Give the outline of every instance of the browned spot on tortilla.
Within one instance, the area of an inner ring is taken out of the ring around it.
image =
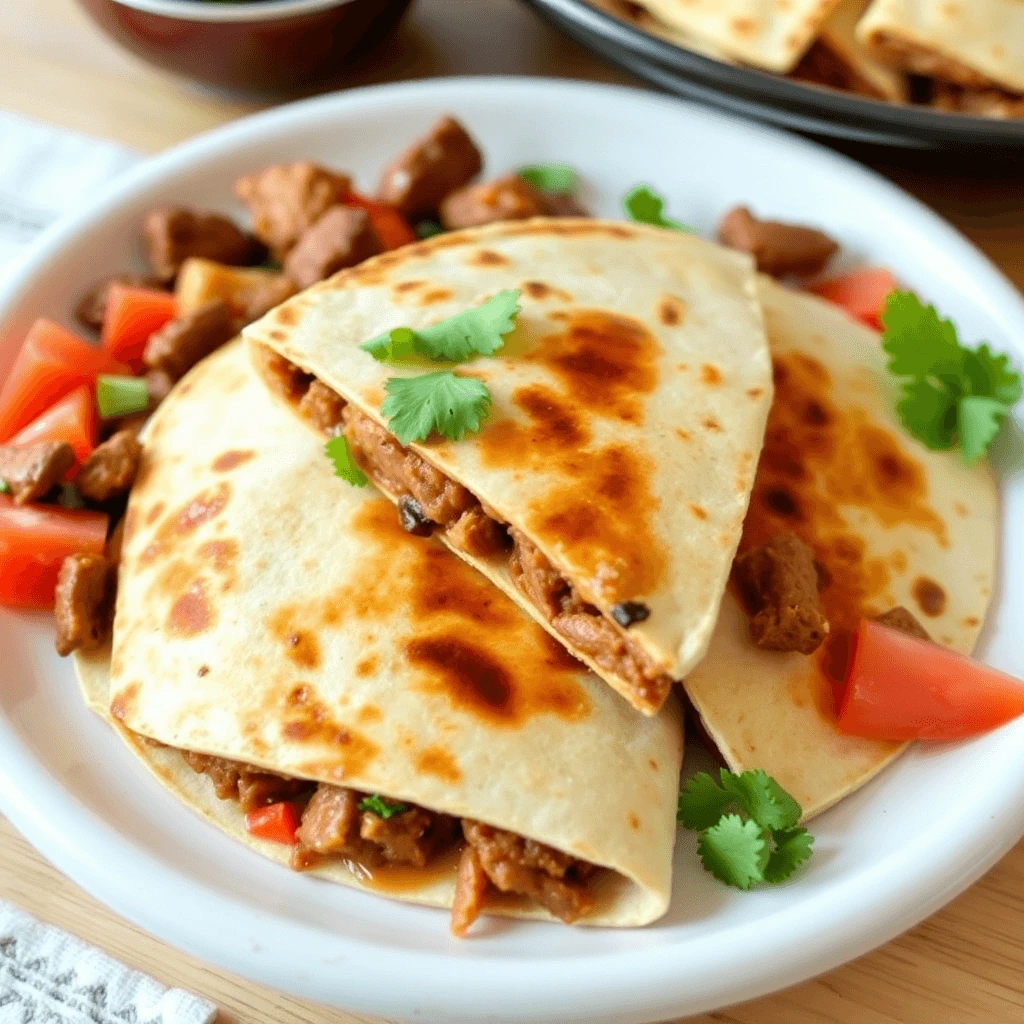
[[[927,480],[922,466],[905,452],[897,435],[872,423],[860,407],[844,404],[827,367],[802,352],[786,352],[774,358],[775,393],[740,547],[741,553],[784,531],[793,531],[812,547],[829,580],[820,596],[830,623],[830,636],[814,658],[820,695],[817,706],[825,717],[833,716],[833,688],[843,681],[851,637],[861,619],[883,604],[891,582],[891,556],[869,555],[864,539],[849,524],[840,509],[850,507],[866,510],[887,527],[905,523],[935,536],[943,546],[949,545],[944,522],[927,503]]]
[[[685,302],[677,297],[669,294],[664,294],[658,303],[656,312],[658,320],[665,326],[673,327],[682,324],[685,318],[687,309]]]
[[[219,540],[207,541],[199,547],[198,552],[200,557],[210,562],[216,572],[230,574],[235,566],[238,557],[239,549],[238,542],[232,539]]]
[[[361,706],[357,713],[357,717],[360,722],[370,724],[379,722],[383,720],[383,714],[380,708],[375,705],[369,704]]]
[[[132,711],[142,685],[140,681],[133,681],[125,686],[113,699],[110,706],[111,715],[120,721],[124,721]]]
[[[281,342],[287,340],[287,334],[279,329],[276,328],[268,330],[269,337],[273,340]]]
[[[166,553],[167,549],[167,545],[160,542],[152,542],[140,553],[139,560],[140,566],[145,566],[155,561]]]
[[[166,518],[157,531],[156,538],[161,541],[172,541],[189,535],[201,526],[217,517],[227,506],[231,493],[230,483],[223,481],[216,485],[201,491],[176,512],[172,513]]]
[[[959,501],[955,501],[953,508],[955,513],[965,519],[969,514],[969,509],[965,504]]]
[[[399,294],[403,294],[425,286],[426,282],[419,280],[409,280],[396,283],[393,287],[393,291]]]
[[[153,525],[160,516],[166,507],[164,501],[157,501],[145,515],[145,520],[146,525]],[[128,523],[126,520],[125,530],[127,531]]]
[[[467,262],[470,266],[485,267],[501,267],[510,265],[510,261],[503,255],[492,250],[484,249],[478,249],[470,258]]]
[[[719,422],[714,417],[708,416],[702,422],[702,426],[710,432],[722,432],[723,428]]]
[[[759,399],[764,393],[764,389],[759,387],[755,387],[747,389],[747,395],[753,399]]]
[[[287,303],[278,307],[276,313],[276,320],[281,324],[288,327],[292,327],[296,326],[299,320],[299,313],[294,304]]]
[[[423,295],[419,297],[419,306],[427,306],[441,303],[454,298],[454,293],[449,289],[440,288],[427,291]]]
[[[543,301],[549,299],[556,299],[563,302],[573,302],[573,296],[565,290],[541,281],[529,280],[522,283],[522,290],[531,298],[538,301]]]
[[[552,389],[542,384],[534,384],[517,389],[513,395],[513,401],[530,419],[530,425],[525,425],[517,420],[501,419],[488,424],[480,436],[481,457],[484,464],[502,466],[519,464],[524,460],[538,466],[552,456],[567,455],[591,442],[590,428],[581,416],[579,410]]]
[[[318,669],[322,662],[321,646],[316,634],[308,625],[304,616],[296,615],[294,607],[290,605],[285,605],[276,610],[266,623],[271,635],[281,646],[286,657],[294,664],[302,668],[311,669]]]
[[[915,600],[922,612],[930,617],[937,617],[945,611],[947,596],[944,590],[939,584],[927,577],[921,576],[914,580],[912,590]]]
[[[355,730],[336,721],[323,703],[313,700],[291,708],[282,728],[282,733],[285,738],[294,742],[330,748],[330,760],[321,762],[310,772],[311,766],[304,766],[303,773],[325,774],[338,781],[362,773],[381,751],[377,745]]]
[[[409,664],[422,672],[422,690],[442,697],[455,708],[495,726],[517,727],[536,714],[552,714],[569,721],[578,721],[590,713],[590,700],[574,677],[580,666],[539,627],[535,637],[536,647],[547,651],[503,649],[501,645],[474,642],[453,631],[430,636],[417,636],[406,641],[404,647]],[[530,669],[540,671],[528,681]]]
[[[652,770],[657,771],[659,770],[659,765],[656,759],[652,758],[648,758],[648,763]]]
[[[968,628],[974,628],[980,625],[980,620],[977,616],[968,616],[963,619],[963,625]]]
[[[635,813],[630,813],[628,816],[628,823],[630,828],[637,831],[640,827],[640,821]]]
[[[169,613],[166,625],[167,632],[172,636],[178,638],[191,638],[199,635],[209,629],[214,620],[214,613],[207,598],[205,581],[200,578],[192,582],[173,604]]]
[[[213,470],[217,472],[226,472],[231,471],[255,456],[255,451],[251,450],[236,450],[227,450],[217,457],[214,461],[212,465]]]
[[[908,567],[908,560],[906,555],[903,551],[897,550],[890,555],[890,562],[894,570],[899,573],[906,572]]]
[[[288,704],[292,706],[300,706],[306,704],[312,699],[313,693],[312,688],[307,684],[297,684],[290,690],[286,699]]]
[[[528,221],[504,225],[501,232],[504,237],[518,237],[532,235],[547,235],[567,237],[585,237],[589,235],[602,235],[609,237],[624,239],[633,238],[640,232],[624,225],[593,221],[586,218],[572,218],[561,220],[532,222]]]
[[[756,35],[758,31],[758,20],[747,17],[739,17],[733,19],[731,23],[731,27],[736,34],[740,36],[747,36],[752,37]]]
[[[708,512],[700,505],[695,503],[691,503],[690,510],[695,517],[700,520],[708,520]]]
[[[675,431],[676,435],[683,441],[688,442],[692,440],[692,436],[689,432],[682,428],[676,428]]]
[[[722,373],[718,368],[711,364],[706,363],[701,365],[701,381],[706,385],[712,387],[718,386],[722,383],[723,379]]]
[[[379,669],[380,661],[379,655],[375,653],[371,653],[363,656],[355,663],[355,671],[356,675],[363,678],[376,675]]]
[[[209,665],[201,665],[197,670],[197,675],[199,678],[203,678],[209,674],[210,670]]]
[[[419,772],[435,776],[443,781],[454,785],[462,780],[463,774],[453,756],[443,748],[438,746],[431,746],[426,748],[418,754],[415,760],[415,767]]]

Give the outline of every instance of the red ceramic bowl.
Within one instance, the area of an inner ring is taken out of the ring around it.
[[[214,87],[262,92],[287,90],[312,83],[338,70],[348,58],[361,55],[385,37],[400,19],[412,0],[79,0],[80,4],[106,32],[136,54],[161,67]]]

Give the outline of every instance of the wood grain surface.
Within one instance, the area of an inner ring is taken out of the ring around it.
[[[1024,1019],[1024,847],[1023,842],[984,879],[932,919],[873,954],[788,991],[696,1019],[698,1024],[1020,1024]],[[0,16],[0,107],[155,153],[211,127],[266,106],[259,101],[199,91],[138,63],[101,36],[70,0],[7,0]],[[365,1019],[288,997],[214,969],[145,934],[107,910],[58,873],[0,818],[0,896],[70,931],[167,983],[188,988],[219,1003],[226,1024],[348,1024]],[[605,65],[543,25],[512,0],[420,0],[403,29],[364,65],[333,84],[338,87],[409,78],[467,73],[545,74],[638,84],[628,76]],[[1024,166],[1018,159],[984,160],[976,153],[949,155],[889,153],[846,145],[844,150],[881,171],[953,221],[1024,289]]]

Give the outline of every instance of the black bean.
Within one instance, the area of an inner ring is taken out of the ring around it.
[[[421,536],[429,536],[436,524],[428,518],[420,503],[416,499],[404,494],[399,500],[399,515],[401,524],[404,530],[414,535]]]
[[[637,622],[642,622],[650,616],[650,610],[643,602],[627,601],[614,605],[611,610],[612,617],[622,628],[627,628]]]

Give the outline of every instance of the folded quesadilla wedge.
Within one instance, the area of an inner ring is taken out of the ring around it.
[[[502,588],[640,711],[655,714],[673,684],[701,658],[710,637],[743,521],[771,394],[770,362],[749,259],[682,232],[619,222],[536,219],[444,235],[367,261],[295,297],[244,331],[261,376],[321,436],[343,431],[359,465],[399,506],[409,529],[436,528],[443,541]],[[522,290],[517,326],[497,355],[457,366],[458,373],[485,381],[494,404],[480,431],[455,442],[436,437],[401,448],[381,411],[389,378],[420,376],[438,364],[414,367],[377,362],[359,344],[398,327],[420,329],[480,304],[508,288]]]
[[[930,452],[901,429],[895,411],[897,393],[876,334],[848,318],[839,308],[810,295],[792,292],[762,277],[761,293],[775,368],[776,393],[741,545],[741,554],[779,534],[795,533],[813,549],[823,586],[819,595],[831,627],[824,644],[811,656],[760,649],[752,643],[750,621],[735,589],[730,588],[707,656],[683,684],[708,733],[733,770],[763,768],[801,803],[806,816],[816,815],[865,783],[903,750],[905,746],[842,735],[835,725],[832,688],[842,681],[850,635],[860,617],[874,617],[901,606],[912,613],[935,641],[966,654],[975,646],[994,585],[998,514],[995,478],[986,463],[965,467],[958,451]]]
[[[735,63],[726,52],[706,39],[659,20],[645,7],[630,0],[586,0],[590,5],[611,15],[627,22],[648,33],[659,37],[677,46],[726,63]]]
[[[89,704],[103,708],[134,750],[169,789],[223,830],[267,856],[344,884],[428,905],[457,908],[455,926],[465,927],[475,910],[611,926],[639,926],[660,917],[668,906],[682,736],[675,699],[654,719],[638,716],[493,586],[434,540],[411,537],[399,527],[391,505],[369,488],[340,487],[320,442],[266,395],[241,347],[233,344],[194,369],[153,416],[144,436],[144,457],[127,513],[111,656],[77,657]],[[246,829],[245,810],[259,813],[265,805],[290,807],[301,816],[298,847],[254,838]]]
[[[857,27],[858,38],[883,61],[908,73],[925,75],[971,88],[984,89],[994,85],[1013,93],[1024,93],[1024,5],[1018,0],[971,0],[967,2],[950,2],[946,0],[875,0]]]
[[[735,60],[760,68],[780,73],[789,73],[812,44],[825,20],[836,6],[839,0],[789,0],[785,3],[772,0],[647,0],[643,4],[662,22],[703,39],[728,54]]]

